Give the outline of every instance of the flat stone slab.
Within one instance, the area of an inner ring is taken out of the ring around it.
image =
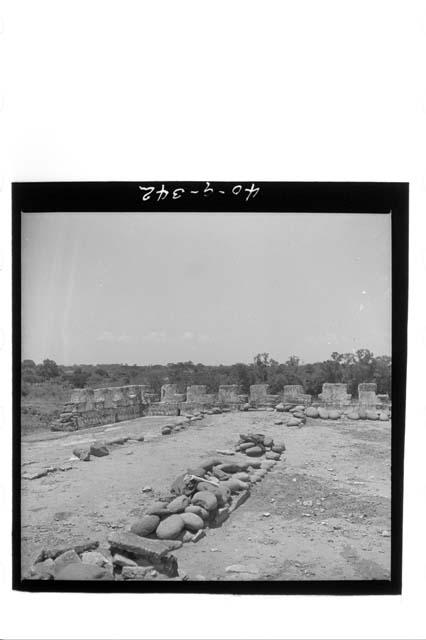
[[[155,562],[160,562],[164,558],[172,551],[179,548],[183,545],[180,541],[168,540],[160,540],[145,538],[129,532],[113,532],[108,537],[108,541],[111,547],[115,550],[127,552],[139,557]]]

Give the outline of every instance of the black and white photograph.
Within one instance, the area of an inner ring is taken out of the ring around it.
[[[292,589],[352,585],[391,588],[391,536],[399,536],[400,522],[392,520],[392,214],[388,212],[355,213],[254,211],[269,186],[260,184],[213,185],[208,182],[201,185],[135,185],[133,192],[140,211],[24,211],[20,212],[21,249],[20,524],[21,579],[28,587],[93,581],[144,586],[171,583],[247,584],[243,589],[274,589],[274,582]],[[166,210],[179,198],[210,197],[208,210]],[[215,203],[222,197],[233,198],[238,210],[221,210]],[[403,426],[396,411],[396,427],[403,437]],[[398,305],[404,307],[404,291],[398,291]],[[285,183],[275,189],[286,194]]]

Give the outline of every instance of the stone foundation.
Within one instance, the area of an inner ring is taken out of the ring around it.
[[[343,383],[324,383],[322,387],[322,393],[318,397],[323,406],[331,408],[341,408],[350,405],[352,396],[347,393],[347,384]]]

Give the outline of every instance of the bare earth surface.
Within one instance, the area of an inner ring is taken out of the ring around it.
[[[241,432],[256,431],[286,442],[287,452],[261,483],[253,485],[251,497],[218,529],[207,529],[207,536],[197,543],[188,543],[176,551],[180,572],[185,572],[190,579],[225,580],[242,579],[263,580],[390,579],[391,429],[389,422],[308,420],[301,429],[274,425],[277,413],[256,411],[207,416],[170,436],[160,436],[161,427],[178,419],[167,417],[150,417],[63,435],[47,432],[22,439],[22,475],[31,474],[46,467],[63,465],[63,469],[36,480],[22,479],[22,572],[27,572],[38,549],[79,537],[90,537],[100,541],[100,550],[107,549],[107,535],[114,530],[124,529],[162,492],[168,491],[175,478],[206,456],[216,454],[216,449],[233,449]],[[94,458],[89,462],[69,461],[73,448],[80,443],[132,434],[146,436],[146,441],[110,446],[110,456]],[[234,564],[244,565],[246,571],[242,574],[226,573],[225,568]],[[152,487],[152,491],[142,492],[145,487]]]

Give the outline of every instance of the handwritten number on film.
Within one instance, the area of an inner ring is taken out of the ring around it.
[[[226,195],[225,189],[214,189],[209,181],[203,189],[187,189],[180,187],[173,189],[166,189],[163,183],[159,189],[153,186],[145,187],[139,186],[139,189],[142,193],[142,200],[145,201],[152,199],[159,201],[169,198],[177,200],[186,195],[200,195],[203,197],[208,197],[216,193],[222,195]],[[260,191],[260,187],[256,187],[254,183],[246,187],[240,184],[236,184],[231,188],[230,193],[234,196],[240,196],[244,197],[246,202],[256,197]]]

